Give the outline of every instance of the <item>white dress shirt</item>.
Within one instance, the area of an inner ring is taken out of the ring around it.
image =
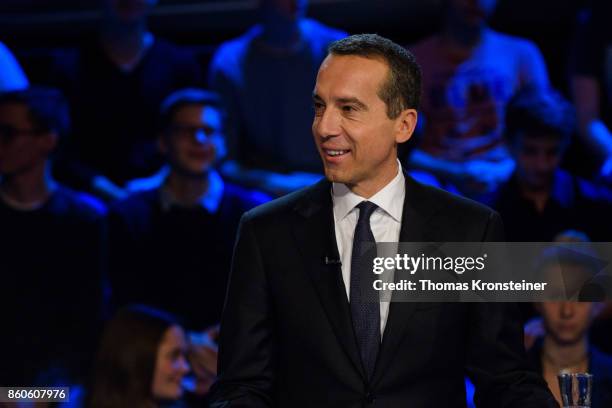
[[[370,201],[378,206],[370,219],[370,225],[376,242],[398,242],[400,232],[405,194],[405,178],[398,160],[398,173],[394,179],[373,196],[368,199],[363,198],[352,192],[342,183],[333,183],[332,194],[336,239],[341,262],[342,275],[345,286],[347,297],[350,301],[351,260],[354,234],[359,214],[359,209],[355,207],[363,201]],[[380,301],[380,307],[381,339],[384,332],[389,310],[389,301]]]

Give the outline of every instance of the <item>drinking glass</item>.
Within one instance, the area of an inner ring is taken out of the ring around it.
[[[557,375],[559,384],[563,408],[591,408],[591,403],[592,383],[593,375],[588,373],[572,373],[562,372]]]

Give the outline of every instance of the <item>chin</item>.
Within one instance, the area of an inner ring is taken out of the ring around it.
[[[159,398],[159,399],[171,401],[180,399],[183,395],[183,391],[181,387],[180,386],[176,386],[171,389],[170,388],[165,392],[157,397]]]
[[[530,188],[532,190],[538,191],[543,190],[549,185],[544,181],[537,179],[539,180],[535,180],[531,179],[533,180],[528,180],[527,184]]]
[[[196,178],[202,177],[206,175],[210,169],[208,167],[204,169],[200,168],[196,169],[188,170],[187,173],[188,174],[193,177]]]
[[[325,175],[328,180],[332,182],[341,183],[346,183],[348,178],[342,171],[338,169],[333,169],[325,166],[324,171]]]
[[[340,176],[334,173],[328,172],[325,173],[327,180],[333,183],[345,183],[344,179]]]
[[[186,176],[190,178],[197,178],[204,177],[213,167],[209,165],[186,166],[184,165],[179,167],[181,173]]]
[[[580,339],[581,337],[582,336],[571,333],[561,333],[556,336],[560,344],[568,345],[572,345],[577,343]]]

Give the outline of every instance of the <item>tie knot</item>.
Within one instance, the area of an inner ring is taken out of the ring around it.
[[[375,204],[371,202],[367,201],[362,201],[361,203],[356,206],[358,207],[360,211],[359,216],[359,221],[366,220],[370,221],[369,220],[374,211],[379,207]]]

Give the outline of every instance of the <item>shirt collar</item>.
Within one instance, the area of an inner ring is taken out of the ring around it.
[[[575,194],[571,175],[563,170],[557,169],[554,176],[549,198],[545,208],[551,205],[557,205],[563,208],[570,208],[575,203]],[[516,172],[515,172],[509,182],[501,188],[501,197],[495,196],[495,201],[510,200],[515,203],[528,203],[528,205],[533,206],[532,201],[523,197]]]
[[[368,199],[366,199],[352,192],[344,183],[332,183],[332,194],[334,215],[337,221],[344,219],[357,205],[363,201],[369,201],[375,204],[383,210],[397,222],[401,222],[405,195],[405,179],[400,162],[398,161],[398,173],[395,178],[373,196]]]
[[[571,176],[566,172],[562,170],[558,169],[555,173],[553,181],[553,186],[551,192],[551,198],[558,203],[561,207],[566,208],[570,208],[574,203],[574,195],[573,184]]]
[[[197,205],[207,210],[209,213],[214,214],[218,211],[223,194],[224,188],[224,182],[216,170],[210,170],[208,174],[208,188],[204,194],[199,199]],[[164,181],[160,189],[160,196],[161,206],[164,211],[167,211],[176,206],[181,207],[185,207],[185,205],[179,202],[179,201],[166,186]]]
[[[58,188],[58,184],[53,180],[49,180],[48,187],[48,195],[44,198],[38,201],[33,202],[25,204],[14,200],[0,189],[0,203],[2,203],[11,209],[16,211],[23,212],[29,212],[38,210],[44,207],[52,198]]]

